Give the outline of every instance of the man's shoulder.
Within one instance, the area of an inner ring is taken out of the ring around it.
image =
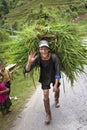
[[[52,53],[51,55],[53,62],[59,61],[59,58],[57,54],[56,53]]]
[[[57,56],[55,53],[51,53],[52,59],[55,59]]]

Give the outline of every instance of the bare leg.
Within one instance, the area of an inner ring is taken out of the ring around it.
[[[58,90],[59,91],[55,92],[54,96],[55,100],[55,107],[58,108],[60,106],[59,101],[60,92],[60,88],[58,86]]]
[[[47,90],[43,90],[44,100],[44,104],[46,115],[45,123],[48,124],[50,123],[51,117],[50,105],[49,94],[49,89],[45,89]]]

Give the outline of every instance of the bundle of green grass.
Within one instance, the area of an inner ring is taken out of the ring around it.
[[[18,51],[16,51],[15,59],[20,65],[24,64],[23,65],[27,62],[28,52],[29,52],[33,51],[38,52],[38,42],[42,39],[48,40],[50,44],[50,48],[51,52],[55,52],[58,56],[60,60],[60,66],[61,72],[63,72],[67,77],[70,81],[72,86],[74,82],[75,79],[76,81],[76,77],[79,73],[84,72],[84,65],[87,65],[87,53],[86,46],[83,46],[82,40],[81,39],[78,33],[78,31],[75,26],[76,25],[66,24],[52,24],[48,26],[49,25],[43,25],[39,23],[38,23],[33,26],[31,26],[23,31],[23,34],[22,32],[19,39],[16,43],[16,48],[18,48]]]

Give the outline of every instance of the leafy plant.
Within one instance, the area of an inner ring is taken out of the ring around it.
[[[74,25],[63,23],[57,23],[48,25],[43,22],[43,25],[40,21],[35,24],[35,25],[31,27],[31,26],[24,30],[20,35],[15,43],[15,49],[13,53],[12,53],[14,57],[16,63],[17,61],[18,65],[25,66],[23,65],[27,62],[27,58],[28,52],[29,52],[33,51],[38,52],[38,43],[41,39],[45,39],[49,41],[50,45],[50,49],[51,51],[56,53],[58,56],[60,60],[61,72],[65,73],[65,74],[71,82],[72,85],[75,79],[76,79],[76,75],[79,73],[84,72],[84,65],[87,65],[87,51],[85,46],[83,46],[80,38],[78,34],[78,30],[77,29]]]
[[[5,31],[1,30],[0,31],[0,43],[3,42],[10,40],[9,34]]]
[[[8,49],[7,42],[11,40],[11,39],[8,33],[2,30],[0,30],[0,61],[4,60],[4,63],[7,59],[7,55],[5,55],[5,53],[7,50]]]

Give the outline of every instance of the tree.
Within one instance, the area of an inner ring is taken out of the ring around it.
[[[4,13],[5,14],[9,13],[9,10],[6,0],[2,0],[2,4],[3,8],[2,9]]]

